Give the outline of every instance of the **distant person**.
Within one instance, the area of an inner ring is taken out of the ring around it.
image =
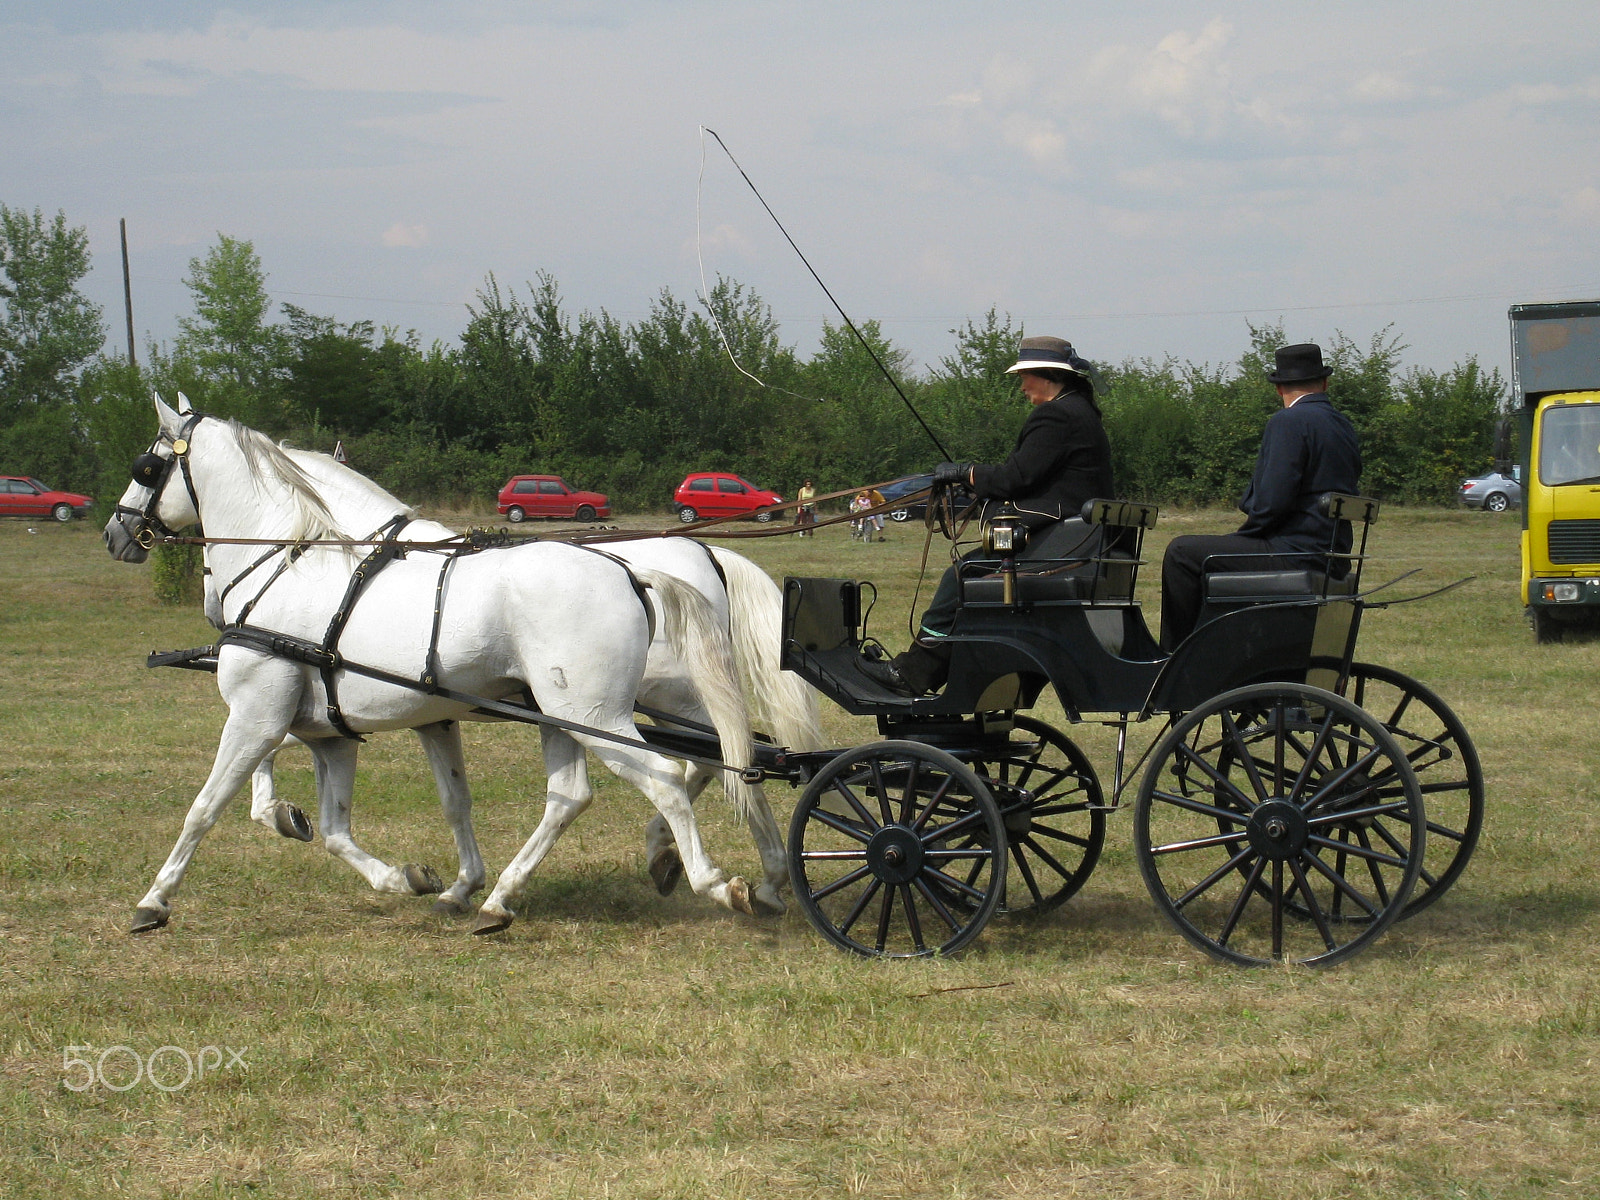
[[[940,464],[934,473],[936,484],[966,486],[985,503],[985,517],[1003,506],[1034,532],[1078,514],[1086,500],[1113,495],[1110,449],[1094,394],[1090,365],[1062,338],[1039,336],[1021,339],[1017,362],[1006,371],[1017,375],[1020,392],[1032,407],[1009,457],[999,465]],[[953,625],[959,597],[957,567],[953,564],[943,575],[910,648],[888,661],[862,659],[862,671],[890,690],[905,696],[938,691],[948,676],[949,648],[941,643]],[[965,557],[981,556],[986,552],[976,549]]]
[[[885,526],[884,516],[880,511],[868,517],[879,542],[885,541],[883,533]],[[887,503],[882,493],[877,488],[867,489],[867,495],[870,506],[874,508],[880,508]]]
[[[871,507],[872,503],[866,490],[862,489],[853,496],[849,506],[852,517],[851,528],[853,537],[865,541],[870,541],[871,519],[863,514]]]
[[[1323,558],[1331,543],[1337,553],[1348,553],[1353,542],[1349,521],[1335,521],[1318,510],[1318,499],[1328,491],[1358,495],[1361,467],[1359,440],[1350,420],[1332,406],[1326,391],[1331,369],[1324,366],[1320,347],[1314,343],[1283,346],[1275,352],[1275,370],[1268,375],[1284,405],[1267,420],[1252,479],[1238,506],[1247,519],[1234,534],[1175,537],[1165,552],[1162,579],[1161,645],[1170,652],[1195,628],[1201,604],[1202,572],[1290,569],[1303,565],[1328,569],[1333,578],[1344,578],[1349,561]],[[1212,555],[1246,557],[1224,557],[1205,564]]]
[[[814,526],[816,522],[816,507],[815,500],[816,490],[811,480],[806,479],[796,495],[799,505],[795,514],[794,523],[799,529],[800,537],[814,536]]]

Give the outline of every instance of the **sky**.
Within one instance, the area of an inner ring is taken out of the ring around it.
[[[117,222],[126,218],[137,340],[170,342],[193,306],[182,279],[221,234],[254,243],[275,302],[454,342],[487,275],[519,292],[542,271],[555,278],[567,308],[638,321],[664,289],[689,301],[720,274],[746,284],[773,308],[784,342],[809,357],[834,307],[706,128],[715,129],[849,317],[873,320],[925,370],[953,351],[952,330],[994,308],[1030,333],[1064,335],[1091,359],[1232,363],[1249,345],[1249,327],[1281,323],[1288,341],[1398,336],[1407,364],[1441,370],[1472,357],[1509,375],[1506,307],[1515,302],[1600,297],[1600,3],[1576,2],[1119,3],[776,0],[260,3],[0,0],[0,202],[87,228],[95,263],[83,290],[104,308],[111,349],[126,346]]]

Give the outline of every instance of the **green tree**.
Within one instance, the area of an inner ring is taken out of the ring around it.
[[[0,423],[9,424],[34,405],[63,405],[71,399],[78,375],[102,347],[105,337],[100,308],[82,295],[77,286],[91,268],[87,232],[83,227],[69,228],[63,211],[47,224],[40,209],[29,213],[0,204],[0,407]]]
[[[59,487],[87,487],[94,477],[94,461],[72,407],[83,370],[100,350],[105,337],[100,308],[83,297],[77,286],[91,267],[86,230],[68,226],[62,211],[48,223],[38,208],[31,213],[0,205],[0,451],[9,469],[37,475]]]
[[[191,258],[185,283],[194,298],[195,316],[181,318],[172,356],[175,375],[192,377],[196,403],[219,415],[234,416],[262,429],[279,430],[285,423],[275,375],[284,354],[283,330],[266,322],[272,303],[266,291],[266,276],[252,242],[218,234],[218,243],[202,257]]]
[[[287,325],[284,333],[283,384],[286,417],[297,425],[328,429],[337,435],[358,435],[371,431],[388,416],[378,378],[385,362],[379,349],[374,346],[374,326],[369,320],[343,326],[332,318],[311,314],[291,304],[283,305]]]

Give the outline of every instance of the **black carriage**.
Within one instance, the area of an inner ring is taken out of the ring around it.
[[[1471,740],[1449,707],[1426,687],[1394,670],[1354,661],[1363,611],[1362,567],[1375,501],[1329,494],[1326,512],[1362,530],[1354,552],[1207,574],[1199,626],[1170,656],[1151,637],[1135,594],[1143,537],[1157,517],[1152,506],[1100,500],[1021,550],[1003,523],[986,535],[993,554],[959,566],[961,603],[951,634],[950,680],[936,697],[910,699],[888,692],[861,669],[862,584],[841,579],[787,579],[783,662],[852,714],[875,716],[882,740],[842,752],[766,753],[768,769],[805,786],[791,821],[788,849],[794,892],[813,925],[835,945],[866,956],[948,955],[967,945],[997,912],[1040,913],[1059,905],[1084,885],[1102,850],[1107,822],[1142,763],[1133,809],[1136,860],[1155,903],[1189,941],[1216,957],[1239,963],[1333,963],[1359,952],[1393,923],[1433,903],[1458,877],[1475,847],[1484,811],[1482,776]],[[1086,755],[1066,734],[1025,713],[1050,686],[1071,723],[1092,719],[1117,729],[1116,774],[1108,797]],[[1131,771],[1126,763],[1128,725],[1159,717],[1164,727]]]

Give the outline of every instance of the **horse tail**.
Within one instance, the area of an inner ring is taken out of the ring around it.
[[[752,727],[742,692],[731,639],[709,601],[696,589],[676,577],[633,565],[632,574],[655,594],[668,641],[687,669],[721,743],[721,760],[734,771],[724,773],[725,787],[741,820],[748,819],[750,788],[733,773],[750,766],[754,759]]]
[[[708,547],[726,580],[734,655],[740,678],[754,718],[781,745],[794,750],[817,750],[825,745],[816,693],[801,677],[780,667],[783,591],[765,571],[741,555],[718,547]]]

